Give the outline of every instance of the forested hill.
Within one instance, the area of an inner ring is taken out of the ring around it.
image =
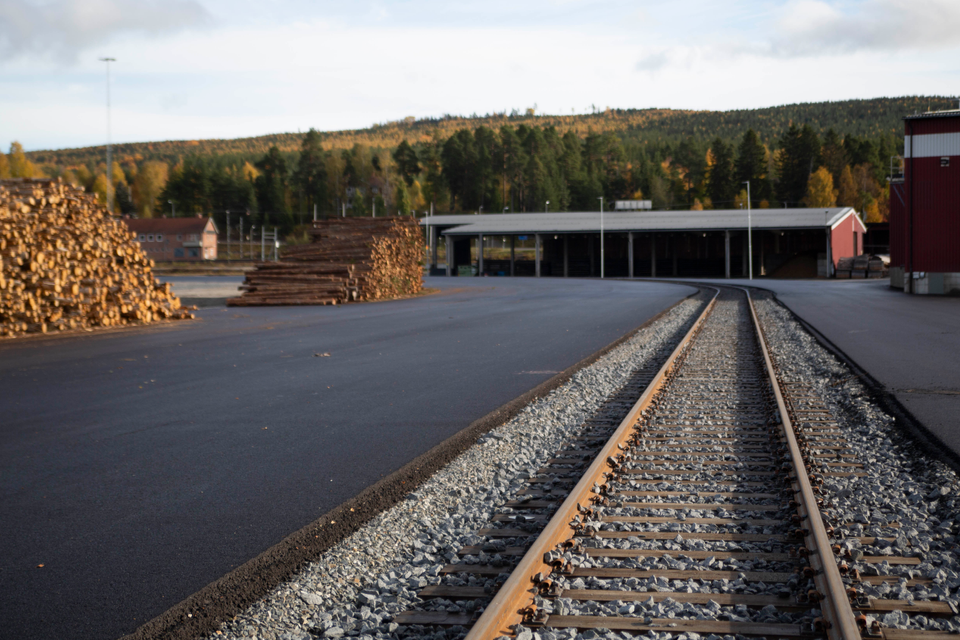
[[[775,148],[779,136],[792,124],[808,124],[820,135],[832,128],[839,134],[875,139],[888,136],[901,137],[903,129],[902,116],[929,110],[956,108],[955,98],[914,96],[797,104],[749,110],[721,111],[693,111],[666,109],[611,109],[593,114],[564,116],[508,114],[468,117],[447,117],[416,120],[412,118],[350,131],[321,132],[321,143],[325,149],[348,149],[357,144],[378,148],[394,148],[405,139],[412,144],[447,138],[460,129],[481,127],[498,128],[503,125],[554,126],[561,132],[571,130],[581,138],[591,131],[598,133],[614,132],[624,144],[673,143],[691,137],[704,141],[718,137],[732,142],[752,128],[763,143]],[[119,144],[114,146],[115,157],[119,162],[158,160],[173,164],[188,156],[230,156],[247,159],[260,158],[274,145],[282,152],[298,152],[301,146],[304,133],[286,133],[225,140],[189,140]],[[33,163],[50,166],[74,167],[102,162],[104,148],[100,146],[75,149],[35,151],[25,154]]]

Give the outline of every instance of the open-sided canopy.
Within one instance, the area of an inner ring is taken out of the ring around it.
[[[421,219],[422,225],[442,227],[444,235],[481,235],[599,233],[601,229],[601,212],[559,212],[555,213],[521,213],[470,215],[438,215]],[[612,211],[603,213],[603,231],[608,232],[655,232],[674,231],[680,232],[746,230],[748,225],[748,212],[744,209],[729,210],[683,211]],[[754,230],[824,229],[834,227],[849,216],[856,216],[855,210],[849,207],[822,208],[752,209],[751,224]]]

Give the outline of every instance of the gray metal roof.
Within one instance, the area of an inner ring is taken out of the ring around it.
[[[442,233],[449,235],[501,235],[547,233],[596,233],[600,231],[600,212],[559,212],[555,213],[525,213],[469,215],[441,215],[422,218],[420,224],[447,227]],[[684,211],[606,211],[603,216],[604,231],[611,232],[738,230],[747,229],[747,210],[730,210]],[[753,209],[751,213],[753,229],[825,229],[833,226],[856,211],[848,207],[825,208]]]

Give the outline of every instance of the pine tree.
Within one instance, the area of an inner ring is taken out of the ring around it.
[[[254,186],[260,214],[259,221],[260,226],[269,225],[285,226],[287,222],[288,208],[286,198],[288,179],[287,165],[277,146],[273,145],[255,166],[261,173],[255,180]]]
[[[710,149],[713,160],[713,164],[710,168],[708,179],[707,192],[715,207],[721,208],[727,208],[732,206],[734,198],[737,192],[737,183],[734,172],[734,165],[732,148],[724,142],[721,138],[717,137],[713,142]]]
[[[754,203],[770,197],[771,191],[770,183],[767,174],[767,164],[766,149],[753,129],[749,129],[744,135],[739,146],[735,163],[736,182],[741,185],[746,181],[750,181],[750,196]]]
[[[393,153],[393,158],[396,164],[398,172],[408,187],[412,186],[414,179],[421,173],[421,168],[417,154],[411,145],[404,138]]]
[[[844,167],[850,162],[841,138],[831,127],[825,134],[821,152],[823,164],[831,173],[835,184],[838,184]]]
[[[326,212],[329,207],[327,169],[319,133],[311,127],[303,139],[297,166],[293,178],[296,185],[309,213],[316,207],[318,211]]]
[[[797,128],[795,124],[791,124],[790,129],[780,138],[780,152],[777,166],[778,178],[776,189],[777,198],[783,203],[794,206],[799,205],[805,196],[808,182],[813,171],[820,163],[820,144],[818,136],[809,125],[805,124],[802,128]]]

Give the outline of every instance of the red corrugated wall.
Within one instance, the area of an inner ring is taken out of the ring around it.
[[[904,266],[908,266],[909,217],[911,203],[913,210],[913,270],[924,272],[960,272],[960,156],[948,156],[949,166],[941,166],[941,157],[906,158],[905,163],[904,195],[907,204],[901,232],[897,234],[902,239]],[[906,132],[910,132],[911,125],[914,136],[960,132],[960,116],[912,120],[906,123]],[[891,244],[895,228],[891,224]]]

